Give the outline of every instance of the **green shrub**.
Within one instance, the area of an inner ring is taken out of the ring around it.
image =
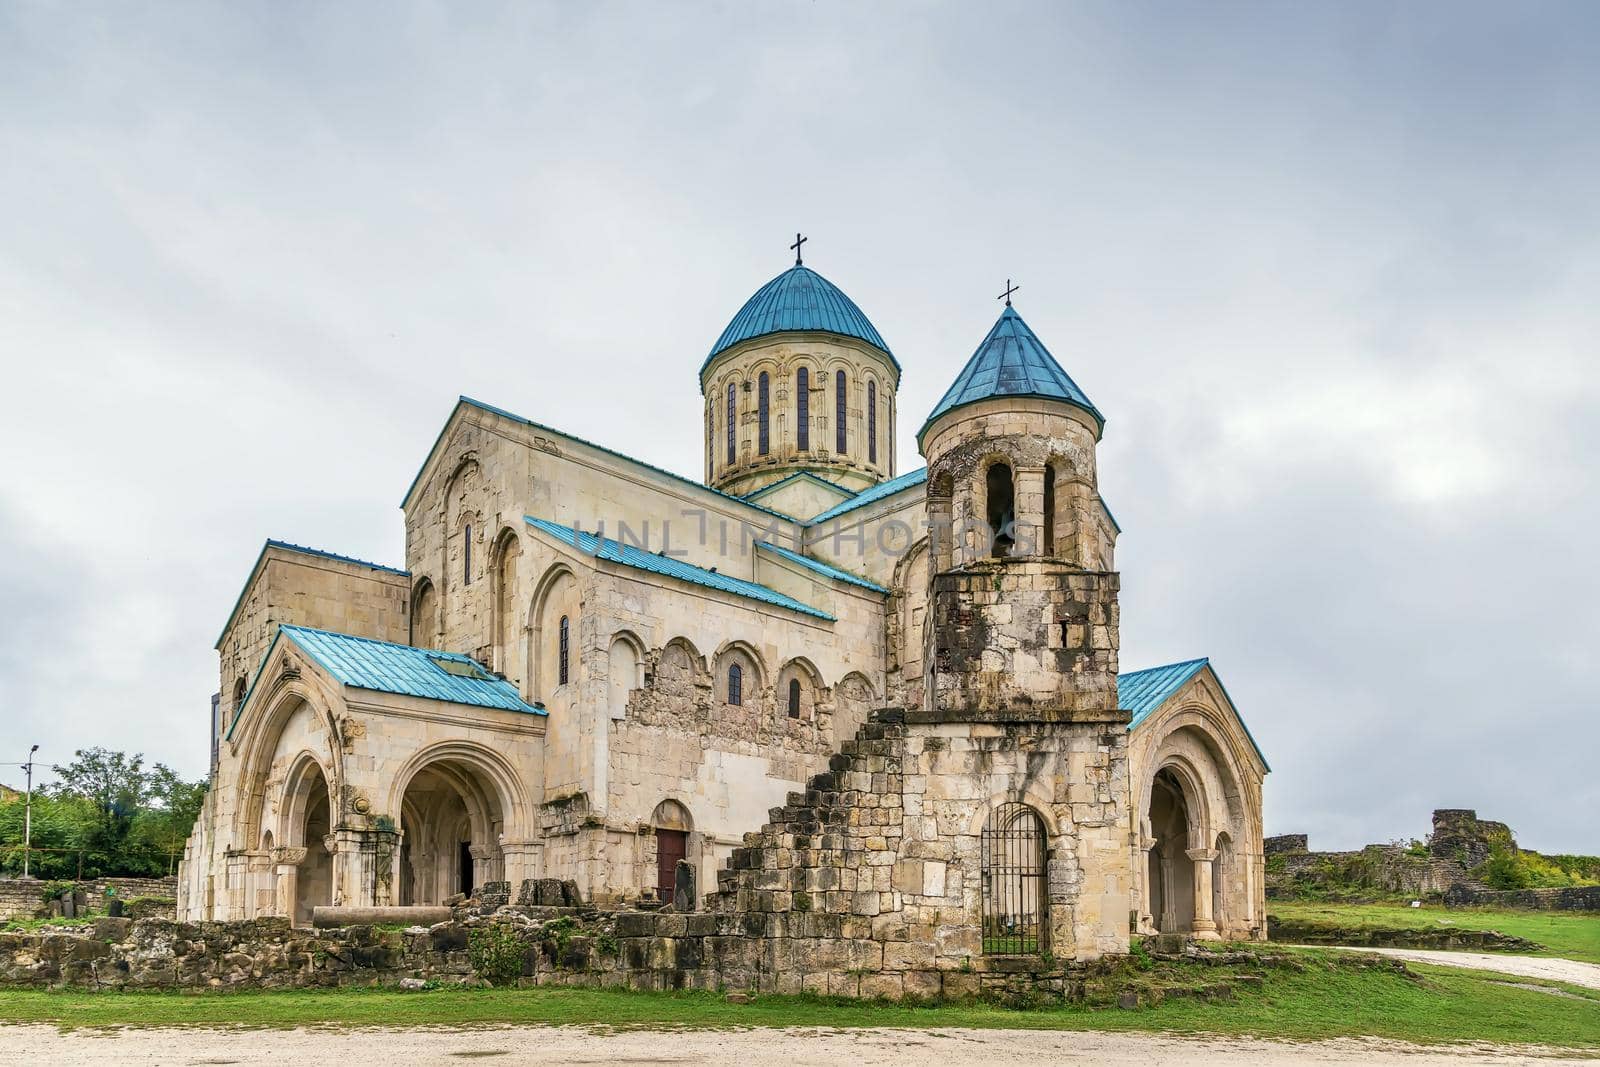
[[[507,925],[496,923],[472,929],[469,933],[468,942],[469,961],[475,973],[495,985],[509,985],[522,975],[526,946],[515,929]]]

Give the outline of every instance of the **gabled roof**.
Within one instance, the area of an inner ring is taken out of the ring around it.
[[[565,438],[609,456],[619,459],[661,475],[694,489],[745,507],[792,522],[794,518],[746,499],[708,486],[703,483],[575,435],[466,396],[462,394],[444,424],[402,499],[400,507],[404,507],[420,482],[428,464],[445,438],[455,414],[464,405],[520,423],[533,429]]]
[[[928,472],[925,467],[878,484],[865,490],[810,519],[805,525],[813,526],[833,519],[855,509],[892,496],[902,491],[926,482]]]
[[[1200,672],[1210,667],[1209,658],[1202,658],[1119,674],[1117,682],[1119,708],[1133,713],[1127,730],[1134,730]],[[1265,757],[1235,706],[1239,722],[1262,764],[1270,770]],[[1233,702],[1213,667],[1212,673],[1231,706]]]
[[[762,541],[756,543],[757,548],[769,551],[783,558],[831,579],[861,587],[880,594],[888,594],[889,590],[882,586],[844,570],[770,542]]]
[[[863,340],[882,351],[898,371],[899,367],[885,341],[857,305],[836,286],[811,269],[797,264],[762,286],[741,308],[716,341],[701,368],[702,374],[719,353],[743,341],[773,333],[797,331],[822,331]]]
[[[745,501],[753,501],[797,480],[809,480],[848,498],[853,495],[851,491],[836,483],[808,471],[798,471],[743,496]]]
[[[351,688],[543,716],[548,713],[542,706],[522,701],[515,686],[492,673],[468,656],[288,624],[280,626],[225,734],[231,738],[243,708],[248,705],[279,642],[289,640],[339,683]]]
[[[1104,418],[1084,393],[1067,374],[1014,309],[1008,306],[923,424],[918,439],[936,419],[952,410],[996,396],[1037,397],[1065,401],[1089,413],[1102,428]]]
[[[268,551],[273,549],[365,567],[377,571],[409,578],[409,572],[389,566],[283,541],[267,539],[256,558],[214,646],[219,649],[223,638],[235,620],[250,586],[257,574]]]
[[[677,559],[547,520],[525,515],[526,522],[547,535],[585,554],[617,564],[750,599],[829,621],[836,621],[835,617],[761,584],[727,575]]]

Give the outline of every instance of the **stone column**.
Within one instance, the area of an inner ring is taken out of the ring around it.
[[[1194,915],[1192,923],[1193,935],[1196,940],[1221,940],[1212,913],[1213,881],[1213,863],[1217,857],[1217,851],[1209,849],[1190,849],[1186,854],[1193,861],[1194,873]]]
[[[305,847],[283,847],[272,850],[271,858],[276,865],[277,878],[275,888],[274,913],[294,923],[298,884],[298,867],[307,858],[308,852]]]
[[[1135,873],[1140,890],[1136,933],[1143,935],[1152,935],[1158,933],[1151,910],[1151,890],[1150,879],[1151,853],[1156,843],[1153,839],[1140,834],[1136,849],[1138,867]]]
[[[247,883],[244,918],[248,919],[270,914],[274,901],[273,880],[274,872],[269,851],[250,852],[247,857]]]
[[[1014,469],[1014,554],[1031,556],[1049,553],[1043,544],[1044,512],[1044,487],[1045,467],[1019,467]]]
[[[225,900],[218,905],[215,917],[222,920],[238,920],[244,918],[245,901],[248,894],[248,859],[244,851],[228,851],[225,860]]]
[[[502,840],[501,845],[504,867],[504,879],[511,884],[514,901],[520,892],[522,880],[543,878],[542,842],[537,840]]]
[[[391,830],[354,830],[342,829],[328,835],[329,847],[333,855],[333,904],[337,906],[386,906],[394,900],[394,859],[398,855],[399,833]]]

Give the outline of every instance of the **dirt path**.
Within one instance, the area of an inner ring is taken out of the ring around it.
[[[1565,982],[1574,985],[1600,990],[1600,965],[1563,959],[1505,954],[1393,948],[1363,948],[1349,947],[1348,950],[1386,955],[1404,960],[1472,969],[1493,971],[1523,977]]]
[[[958,1067],[980,1064],[1095,1064],[1152,1067],[1194,1063],[1286,1067],[1308,1064],[1382,1064],[1435,1067],[1467,1061],[1491,1064],[1595,1064],[1546,1051],[1463,1046],[1425,1048],[1391,1041],[1351,1040],[1296,1044],[1234,1038],[1189,1038],[1144,1034],[945,1029],[932,1031],[799,1029],[732,1031],[630,1031],[608,1034],[582,1028],[490,1028],[418,1030],[256,1030],[160,1029],[58,1032],[53,1026],[0,1026],[0,1061],[31,1066],[117,1063],[121,1067],[154,1065],[377,1064],[456,1064],[481,1059],[497,1064],[780,1065],[784,1067],[879,1067],[883,1065]]]

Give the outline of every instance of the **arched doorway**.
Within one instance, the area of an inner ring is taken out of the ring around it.
[[[401,806],[402,838],[399,875],[399,903],[404,904],[438,904],[458,892],[470,895],[486,882],[503,880],[504,860],[500,843],[506,816],[498,791],[479,768],[459,759],[443,758],[424,765],[407,783]]]
[[[1190,859],[1192,813],[1190,800],[1179,777],[1168,768],[1156,774],[1152,785],[1149,813],[1150,827],[1154,842],[1149,852],[1149,868],[1146,880],[1149,897],[1149,913],[1157,931],[1164,933],[1186,933],[1192,931],[1194,916],[1194,861]]]
[[[674,901],[677,861],[689,858],[689,840],[692,829],[692,820],[686,808],[676,801],[666,800],[657,805],[651,817],[656,847],[656,877],[655,886],[658,899],[669,905]]]
[[[314,762],[308,762],[300,773],[297,784],[290,793],[290,844],[305,849],[305,856],[294,872],[294,906],[292,920],[295,926],[310,926],[313,907],[333,904],[333,857],[325,843],[332,830],[332,821],[329,788],[321,767]]]
[[[1004,803],[991,811],[984,825],[980,841],[982,929],[983,951],[987,954],[1011,955],[1040,953],[1048,949],[1047,937],[1046,834],[1038,812],[1023,803]]]

